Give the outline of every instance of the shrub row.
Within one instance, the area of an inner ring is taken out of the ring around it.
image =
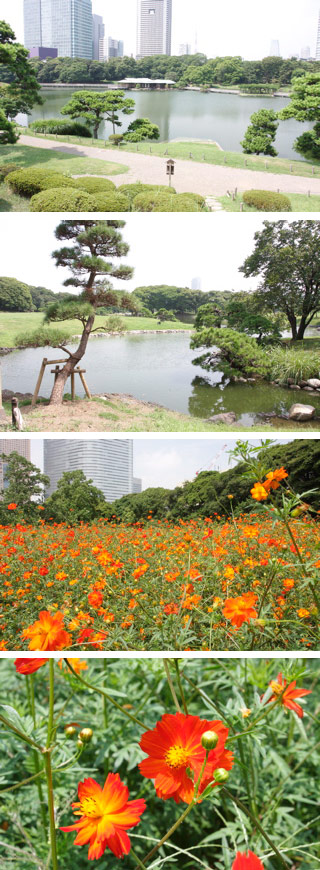
[[[260,190],[252,190],[243,192],[243,201],[248,205],[254,207],[257,211],[274,212],[287,212],[292,211],[291,204],[289,198],[283,194],[276,193],[276,192]]]
[[[76,121],[72,122],[56,119],[44,119],[40,120],[36,120],[29,125],[29,129],[37,133],[45,133],[54,134],[79,136],[87,138],[91,138],[92,134],[89,128],[84,124]]]

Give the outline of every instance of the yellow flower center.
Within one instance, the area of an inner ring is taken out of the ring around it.
[[[165,760],[168,765],[173,768],[179,768],[187,765],[188,759],[188,754],[186,750],[182,746],[178,745],[174,745],[168,750],[165,756]]]
[[[86,797],[81,800],[80,804],[80,808],[83,815],[90,818],[100,818],[103,814],[102,810],[97,801],[95,797]]]
[[[278,695],[282,694],[283,690],[284,687],[275,681],[271,681],[270,685],[274,694]]]

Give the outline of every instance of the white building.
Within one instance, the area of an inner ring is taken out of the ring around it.
[[[105,57],[105,27],[103,19],[101,15],[93,14],[93,50],[92,55],[93,59],[99,61],[103,61]]]
[[[124,55],[124,41],[120,40],[113,39],[112,37],[108,37],[105,41],[105,56],[108,60],[112,58],[118,58],[119,56],[121,59]]]
[[[201,289],[202,284],[201,283],[201,277],[199,276],[195,277],[194,277],[191,282],[191,289],[200,291]]]
[[[21,456],[30,461],[31,455],[31,451],[30,440],[22,439],[5,439],[0,442],[0,457],[2,453],[9,457],[13,452],[17,452]],[[0,492],[6,487],[5,476],[6,461],[0,458]]]
[[[301,59],[308,60],[311,58],[310,46],[306,46],[301,49]]]
[[[44,440],[44,472],[50,477],[50,485],[46,492],[47,496],[56,490],[58,483],[64,472],[71,472],[77,470],[82,470],[87,479],[92,480],[94,486],[102,491],[107,501],[111,502],[134,491],[133,472],[133,441],[126,439],[104,439],[95,440],[61,439]]]
[[[137,33],[137,58],[156,55],[171,55],[172,13],[172,0],[138,0]]]
[[[58,50],[58,57],[74,57],[88,59],[92,59],[93,43],[93,29],[92,0],[24,0],[24,44],[26,48],[31,49],[42,46]]]
[[[275,39],[271,40],[270,49],[270,56],[273,57],[280,57],[280,48],[279,41]]]
[[[179,45],[179,56],[191,55],[192,51],[192,47],[191,44],[183,43]]]
[[[318,62],[320,59],[320,11],[319,9],[318,26],[317,32],[316,49],[316,53],[315,57]]]

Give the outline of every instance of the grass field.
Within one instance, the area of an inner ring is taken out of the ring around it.
[[[311,196],[299,194],[290,194],[286,193],[285,196],[290,200],[292,212],[320,212],[320,196],[311,195]],[[227,196],[217,197],[226,212],[256,212],[256,209],[247,205],[243,200],[241,195],[238,195],[235,200]]]
[[[18,143],[13,146],[1,146],[0,159],[0,166],[4,163],[13,162],[24,168],[31,166],[42,164],[46,169],[58,171],[70,175],[112,175],[125,173],[128,169],[128,167],[120,163],[119,164],[104,162],[93,157],[91,158],[62,153],[53,149],[31,148]]]
[[[43,312],[1,312],[0,331],[0,347],[16,347],[16,337],[21,333],[26,334],[34,331],[42,325],[43,321]],[[190,329],[190,325],[179,322],[165,321],[159,325],[158,320],[152,318],[124,317],[123,320],[127,327],[127,331],[138,330],[153,330],[162,331],[168,329],[175,329],[183,331]],[[74,334],[79,334],[81,326],[77,320],[71,320],[66,324]],[[103,329],[108,316],[96,316],[95,327]],[[52,329],[56,328],[54,324]],[[50,332],[50,325],[48,329]]]
[[[241,152],[222,151],[216,144],[193,140],[188,141],[154,142],[121,145],[119,149],[119,160],[126,151],[149,155],[151,152],[154,156],[169,157],[218,165],[225,165],[237,168],[257,170],[279,174],[289,174],[308,177],[320,177],[320,164],[299,160],[292,160],[276,157],[276,158],[253,155],[246,155]],[[95,147],[116,149],[109,142],[101,139],[95,141],[77,137],[57,136],[58,141],[67,142]],[[36,134],[42,138],[56,140],[55,135]],[[36,135],[23,128],[23,135]]]
[[[290,521],[292,538],[299,549],[299,559],[283,522],[262,511],[232,519],[215,517],[170,523],[158,520],[138,526],[101,519],[92,524],[71,528],[62,525],[20,526],[19,505],[16,509],[16,527],[2,528],[0,535],[1,572],[3,577],[0,593],[0,609],[3,649],[28,649],[28,642],[21,633],[38,619],[40,610],[61,611],[68,634],[65,649],[146,650],[274,650],[319,649],[319,619],[314,604],[312,586],[316,581],[319,562],[319,528],[312,518]],[[14,522],[11,509],[8,523]]]

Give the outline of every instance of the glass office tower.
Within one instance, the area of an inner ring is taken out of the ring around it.
[[[24,43],[26,48],[31,49],[35,47],[45,46],[47,48],[57,48],[59,57],[76,57],[88,59],[92,59],[93,47],[93,29],[92,0],[24,0]]]
[[[137,58],[142,57],[156,55],[171,55],[172,8],[172,0],[138,0],[137,42]]]
[[[107,501],[111,502],[134,491],[133,474],[133,444],[131,440],[125,439],[105,439],[89,440],[67,439],[52,439],[44,441],[44,472],[50,477],[50,485],[45,494],[50,495],[57,487],[58,482],[64,472],[70,472],[76,470],[82,470],[87,478],[92,480],[93,484],[102,491]]]

